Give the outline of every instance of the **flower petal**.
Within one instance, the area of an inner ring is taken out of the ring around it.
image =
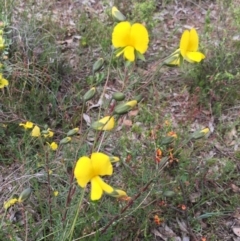
[[[135,59],[134,48],[132,46],[128,46],[124,48],[124,56],[127,60],[132,61],[136,60]]]
[[[91,200],[98,200],[102,197],[103,191],[103,190],[100,184],[99,183],[99,179],[98,179],[99,177],[97,176],[93,178],[92,177],[91,184]]]
[[[125,22],[118,23],[115,27],[112,34],[112,43],[115,48],[124,47],[130,45],[130,41],[131,25],[129,22],[125,21]]]
[[[130,34],[131,42],[131,46],[142,54],[146,52],[148,47],[149,39],[148,33],[147,29],[143,25],[139,23],[136,23],[131,26],[131,36]]]
[[[183,57],[187,56],[186,55],[186,53],[188,49],[190,34],[188,30],[185,30],[182,35],[181,37],[180,44],[180,52]]]
[[[113,171],[113,169],[109,156],[108,156],[105,154],[98,152],[96,153],[92,153],[91,157],[92,165],[94,172],[95,176],[99,175],[103,176],[104,175],[112,175]]]
[[[188,48],[187,50],[191,52],[196,52],[198,50],[199,40],[197,32],[194,28],[192,28],[189,33],[189,41]]]
[[[206,57],[205,56],[205,55],[200,52],[187,52],[186,55],[186,57],[185,57],[187,61],[192,62],[199,62]]]
[[[102,180],[103,179],[98,176],[94,178],[98,183],[103,191],[109,194],[113,192],[114,190],[115,189]]]
[[[83,188],[86,187],[87,183],[95,176],[94,171],[92,165],[92,161],[86,156],[82,156],[77,162],[74,171],[74,175],[77,180],[78,184]]]

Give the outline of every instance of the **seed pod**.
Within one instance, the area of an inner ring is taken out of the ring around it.
[[[99,70],[100,70],[104,63],[104,59],[103,58],[99,58],[94,64],[92,69],[93,73],[94,73]]]
[[[85,102],[92,99],[94,96],[96,92],[96,88],[94,87],[93,87],[85,93],[83,97],[83,99]]]
[[[18,199],[18,203],[19,201],[20,203],[26,201],[30,196],[32,192],[32,189],[31,188],[27,188],[23,190]]]
[[[124,94],[120,92],[117,92],[113,94],[112,97],[113,99],[117,101],[121,101],[125,99],[125,95]]]

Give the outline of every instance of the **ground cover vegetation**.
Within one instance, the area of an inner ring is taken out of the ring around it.
[[[240,240],[240,217],[239,196],[240,192],[239,105],[240,88],[239,77],[240,9],[238,0],[220,1],[125,0],[121,1],[71,1],[40,1],[0,0],[0,197],[0,240],[28,241],[109,240],[212,240]]]

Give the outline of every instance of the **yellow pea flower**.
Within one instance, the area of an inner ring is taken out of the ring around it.
[[[49,129],[51,128],[46,129],[48,130],[43,131],[43,135],[45,138],[50,137],[52,137],[54,134],[54,132]]]
[[[33,128],[33,123],[29,121],[28,121],[24,124],[25,123],[20,123],[19,126],[21,126],[25,129],[29,129]]]
[[[4,203],[4,209],[7,209],[12,206],[18,202],[18,199],[17,198],[13,198],[5,202]]]
[[[112,43],[115,48],[121,48],[119,52],[117,53],[117,57],[123,54],[126,59],[130,61],[134,61],[135,59],[135,53],[137,50],[140,54],[144,54],[147,50],[148,48],[149,38],[147,29],[142,24],[138,23],[136,23],[132,25],[128,21],[124,21],[117,24],[114,29],[112,35]]]
[[[51,144],[47,142],[48,145],[53,151],[57,150],[58,146],[59,145],[55,142],[52,142]]]
[[[55,197],[58,196],[59,192],[58,191],[54,191],[53,193]]]
[[[39,137],[41,135],[40,128],[36,125],[35,125],[31,133],[31,136],[35,137]]]
[[[85,188],[88,182],[91,182],[91,200],[98,200],[102,197],[103,193],[104,192],[110,195],[115,192],[114,191],[115,189],[102,180],[101,176],[107,175],[111,176],[113,173],[113,167],[110,160],[110,157],[105,154],[98,152],[94,153],[92,153],[91,157],[84,156],[82,157],[78,160],[74,170],[74,175],[80,187]],[[117,194],[122,195],[126,192],[119,190],[118,190]]]
[[[198,35],[196,29],[192,28],[191,30],[185,30],[182,35],[181,37],[180,44],[180,52],[182,57],[186,60],[191,63],[198,62],[205,58],[205,55],[198,51],[199,40]]]
[[[7,79],[3,78],[2,74],[0,74],[0,89],[5,87],[8,86],[9,83]]]

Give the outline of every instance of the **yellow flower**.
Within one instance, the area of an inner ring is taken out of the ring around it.
[[[98,130],[100,130],[109,131],[113,129],[115,124],[115,121],[113,116],[111,117],[112,116],[107,116],[95,122],[91,125],[93,129]]]
[[[13,198],[5,202],[4,203],[4,209],[7,209],[12,206],[19,201],[18,200],[17,198]]]
[[[35,137],[39,137],[41,135],[40,130],[40,128],[36,125],[35,125],[31,133],[31,136]]]
[[[124,22],[118,23],[115,27],[112,34],[112,43],[115,48],[122,48],[119,53],[118,51],[117,57],[123,54],[126,59],[130,61],[134,61],[135,59],[135,51],[137,51],[143,54],[147,51],[149,40],[148,32],[146,28],[141,24],[140,23],[136,23],[132,25],[128,22],[126,21]]]
[[[29,121],[28,121],[24,124],[25,123],[20,123],[19,126],[23,126],[24,129],[29,129],[33,128],[33,123]]]
[[[205,58],[205,55],[198,51],[199,40],[197,32],[193,27],[189,32],[189,30],[185,30],[182,35],[180,42],[180,52],[183,58],[189,62],[191,63],[198,62]]]
[[[54,134],[54,132],[49,129],[51,128],[49,128],[45,131],[43,131],[43,135],[45,138],[50,137],[52,137]]]
[[[115,192],[114,188],[104,182],[100,176],[111,175],[112,175],[113,171],[113,169],[109,156],[99,152],[95,153],[92,153],[91,157],[84,156],[82,157],[78,160],[74,170],[74,175],[77,180],[78,184],[83,188],[85,188],[88,182],[91,182],[91,200],[99,200],[102,196],[103,192],[105,192],[110,195]],[[116,192],[120,195],[123,194],[120,189]]]
[[[54,191],[53,193],[55,197],[58,196],[59,192],[58,191]]]
[[[0,75],[0,89],[6,87],[4,86],[8,86],[9,83],[7,82],[9,81],[4,78],[3,77],[1,73]]]
[[[53,151],[57,150],[58,146],[59,145],[55,142],[52,142],[51,144],[47,142],[47,143],[49,146]]]

